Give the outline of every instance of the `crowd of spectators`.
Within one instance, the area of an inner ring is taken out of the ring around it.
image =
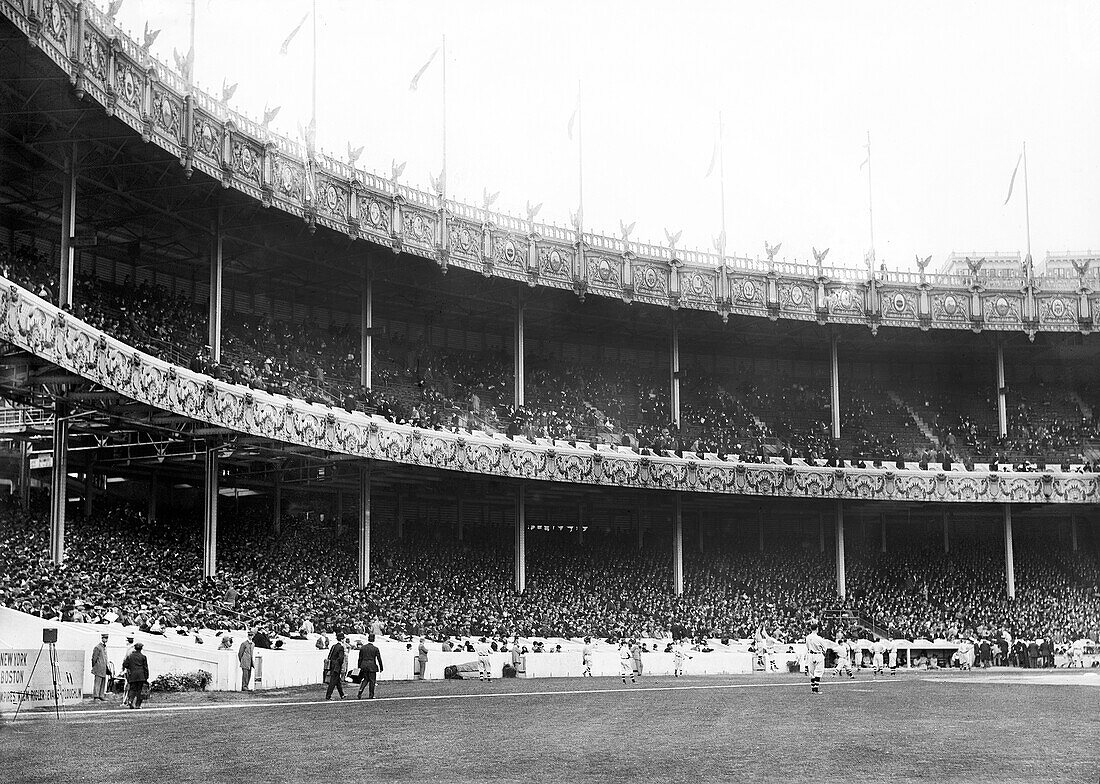
[[[226,310],[219,363],[204,344],[206,313],[185,296],[146,281],[114,283],[88,273],[76,277],[73,314],[140,349],[225,380],[310,402],[364,411],[417,427],[506,431],[512,436],[593,443],[600,441],[651,450],[732,455],[757,462],[773,455],[836,465],[842,460],[864,465],[871,462],[994,463],[1026,470],[1046,464],[1086,464],[1087,443],[1100,436],[1100,404],[1089,410],[1083,399],[1094,397],[1086,383],[1081,397],[1065,382],[1033,373],[1010,384],[1006,437],[995,436],[996,400],[965,385],[927,382],[905,386],[917,422],[895,394],[876,383],[853,381],[841,388],[841,440],[831,438],[831,406],[824,381],[761,373],[725,377],[690,369],[681,376],[682,420],[679,426],[672,421],[668,383],[662,372],[626,363],[567,361],[548,352],[529,351],[524,407],[514,407],[511,355],[502,350],[462,351],[439,349],[422,335],[410,336],[395,328],[377,333],[372,346],[372,388],[359,384],[359,326],[287,320]],[[45,298],[55,299],[56,269],[29,245],[0,250],[0,273]]]
[[[528,590],[519,596],[512,589],[512,541],[488,528],[470,527],[463,542],[443,530],[404,539],[377,535],[372,543],[372,581],[364,590],[356,587],[356,558],[345,536],[308,515],[284,521],[282,536],[273,535],[260,511],[221,515],[227,521],[219,537],[219,577],[202,578],[200,532],[194,521],[160,519],[152,524],[136,509],[119,504],[70,522],[64,566],[49,563],[47,514],[0,508],[0,566],[7,579],[0,587],[0,604],[49,618],[92,620],[109,618],[150,631],[254,627],[273,640],[296,635],[303,627],[364,633],[374,619],[381,618],[391,636],[550,636],[751,638],[762,627],[775,638],[792,640],[804,633],[807,619],[842,607],[898,638],[957,639],[1007,631],[1012,636],[1063,641],[1096,636],[1100,622],[1100,573],[1093,553],[1072,553],[1044,537],[1020,535],[1016,541],[1016,599],[1006,599],[1000,547],[977,538],[955,542],[950,553],[917,547],[900,547],[887,553],[853,547],[848,558],[848,599],[836,597],[832,558],[813,549],[782,546],[761,551],[725,546],[685,554],[684,594],[671,593],[667,543],[657,538],[637,549],[630,531],[589,529],[582,542],[574,532],[531,529],[527,535]]]

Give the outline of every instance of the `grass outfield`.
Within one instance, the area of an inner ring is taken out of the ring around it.
[[[0,782],[32,782],[322,782],[326,781],[509,782],[859,781],[1003,782],[1100,782],[1100,672],[1041,672],[905,673],[876,680],[863,673],[854,681],[826,677],[820,695],[811,695],[805,678],[788,674],[678,679],[651,677],[624,688],[618,679],[565,679],[381,683],[375,700],[325,701],[319,686],[239,695],[224,693],[157,696],[142,712],[88,704],[64,713],[61,723],[40,711],[0,725]]]

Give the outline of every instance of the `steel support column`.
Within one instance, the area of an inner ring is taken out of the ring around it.
[[[830,343],[830,379],[831,425],[832,438],[836,440],[841,438],[840,400],[838,356],[838,336],[832,335]]]
[[[824,514],[819,511],[818,518],[819,552],[824,553],[825,551],[825,529]]]
[[[1014,565],[1013,531],[1011,505],[1005,502],[1003,509],[1004,542],[1005,550],[1005,563],[1006,597],[1011,600],[1016,598]]]
[[[369,463],[360,467],[359,472],[358,542],[358,588],[365,588],[371,580],[370,544],[371,526],[371,478]]]
[[[402,494],[399,491],[396,496],[396,507],[395,511],[396,523],[396,529],[395,534],[397,539],[399,540],[403,539],[404,517],[404,499]]]
[[[63,564],[65,557],[65,542],[67,487],[67,466],[68,404],[60,398],[55,401],[52,446],[52,466],[50,492],[50,554],[51,562],[56,565]]]
[[[83,517],[86,519],[90,518],[94,510],[94,493],[95,487],[94,476],[89,470],[85,470],[83,477]]]
[[[517,301],[514,329],[514,405],[517,409],[525,405],[525,358],[524,345],[525,341],[524,310],[523,301]]]
[[[517,485],[515,504],[515,518],[514,577],[514,585],[516,593],[524,593],[526,586],[525,543],[526,533],[525,506],[525,486],[521,483]]]
[[[1007,437],[1006,387],[1004,363],[1003,345],[999,339],[996,345],[996,369],[997,403],[998,432],[1000,437]]]
[[[880,550],[883,554],[887,552],[887,529],[886,514],[880,514]]]
[[[221,363],[222,303],[223,241],[221,222],[221,211],[219,207],[213,222],[210,247],[210,278],[208,308],[208,343],[210,347],[210,358],[215,363]]]
[[[155,524],[157,516],[157,508],[159,487],[159,483],[155,475],[149,482],[147,504],[146,523],[150,526]]]
[[[836,584],[838,596],[842,600],[846,598],[846,579],[843,502],[839,498],[836,502]]]
[[[212,445],[208,445],[205,452],[204,479],[203,491],[204,495],[203,559],[203,577],[214,577],[217,572],[217,528],[219,469],[219,461],[217,447]]]
[[[674,499],[673,538],[672,547],[672,565],[673,591],[676,596],[682,595],[684,590],[683,575],[683,534],[682,511],[682,496],[681,492],[675,492]]]
[[[675,312],[672,316],[670,343],[670,407],[672,423],[679,427],[680,423],[680,353],[678,323]]]
[[[1071,513],[1070,522],[1070,528],[1071,546],[1072,552],[1078,552],[1078,521],[1076,513]]]
[[[764,552],[765,546],[765,535],[764,514],[762,508],[758,508],[758,552]]]
[[[61,209],[59,278],[57,306],[67,310],[73,303],[74,263],[74,250],[72,244],[76,226],[77,166],[78,147],[75,141],[70,151],[65,153],[65,168],[63,174],[63,191]]]
[[[278,469],[274,471],[273,483],[272,506],[272,530],[276,537],[280,536],[282,532],[281,520],[282,516],[282,471]]]
[[[943,513],[942,525],[943,529],[943,552],[946,554],[950,552],[950,513],[946,509]]]
[[[361,360],[360,377],[360,385],[366,388],[372,388],[372,339],[373,317],[373,273],[367,269],[363,282],[363,290],[361,300],[361,332],[360,355]]]
[[[464,503],[463,499],[459,498],[456,504],[456,525],[457,529],[456,533],[458,541],[464,541],[464,527],[463,523]]]

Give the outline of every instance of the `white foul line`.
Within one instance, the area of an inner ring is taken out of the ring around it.
[[[145,712],[183,712],[227,709],[270,708],[323,705],[327,702],[344,703],[371,703],[428,700],[441,700],[545,696],[607,694],[756,688],[809,687],[808,681],[772,683],[719,684],[625,688],[521,692],[466,693],[431,695],[407,695],[387,697],[379,697],[374,700],[327,700],[263,702],[259,701],[140,708]],[[68,712],[63,714],[63,718],[70,719],[109,716],[130,718],[131,714],[115,708]],[[845,685],[865,685],[879,681],[840,680],[831,683],[823,684],[823,688]],[[23,713],[19,719],[54,719],[53,712]]]

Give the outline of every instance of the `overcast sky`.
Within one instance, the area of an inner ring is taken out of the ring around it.
[[[870,244],[865,136],[871,135],[875,247],[890,268],[910,268],[915,254],[933,255],[935,267],[951,252],[1026,250],[1023,166],[1010,204],[1003,206],[1022,145],[1027,142],[1033,255],[1100,248],[1100,8],[1096,2],[845,2],[586,2],[317,0],[318,145],[343,158],[348,144],[366,146],[358,165],[388,175],[393,161],[408,161],[403,182],[426,187],[442,160],[442,57],[437,57],[411,92],[409,83],[446,34],[448,194],[480,207],[484,188],[501,194],[493,208],[523,216],[526,202],[544,205],[537,219],[566,225],[579,200],[577,140],[566,133],[581,81],[586,228],[618,236],[620,223],[636,223],[633,239],[665,243],[665,229],[683,232],[680,246],[709,250],[722,225],[718,172],[705,178],[723,112],[728,250],[763,257],[765,242],[782,244],[779,258],[811,260],[811,247],[832,248],[827,263],[859,267]],[[196,75],[201,86],[220,95],[223,78],[239,86],[231,105],[258,120],[266,104],[283,106],[273,126],[294,136],[310,116],[312,19],[305,24],[282,57],[278,48],[312,6],[311,0],[196,0]],[[146,21],[163,31],[152,51],[166,62],[189,45],[190,0],[123,0],[118,23],[139,36]]]

